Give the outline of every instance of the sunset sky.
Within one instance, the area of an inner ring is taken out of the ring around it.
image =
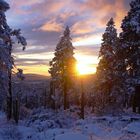
[[[107,21],[112,17],[115,19],[116,25],[119,33],[121,31],[120,27],[121,21],[126,14],[129,8],[129,4],[131,0],[27,0],[29,1],[23,0],[7,0],[11,7],[11,9],[6,13],[9,25],[13,28],[21,28],[24,36],[26,37],[28,45],[26,50],[23,53],[20,48],[15,47],[13,51],[16,58],[16,65],[24,69],[24,73],[31,73],[44,75],[48,75],[49,62],[53,57],[53,53],[57,43],[67,24],[71,30],[71,35],[74,47],[75,47],[75,56],[78,62],[80,67],[82,68],[82,64],[85,64],[88,68],[88,73],[94,73],[98,62],[98,53],[101,41],[102,35],[105,29]]]

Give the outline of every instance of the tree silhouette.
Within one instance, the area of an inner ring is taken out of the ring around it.
[[[76,68],[76,60],[73,55],[74,55],[74,48],[71,41],[70,32],[69,27],[67,26],[64,32],[64,33],[56,47],[54,55],[56,55],[55,56],[50,63],[50,67],[49,72],[51,75],[52,79],[54,82],[56,87],[61,89],[63,91],[63,95],[64,109],[68,108],[69,105],[68,100],[68,93],[72,84],[72,78],[74,75],[76,71],[75,66]]]

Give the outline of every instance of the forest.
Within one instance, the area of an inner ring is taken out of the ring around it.
[[[54,54],[49,63],[48,77],[44,76],[40,78],[35,79],[24,73],[24,69],[19,68],[15,63],[16,59],[13,50],[18,47],[21,48],[21,52],[24,53],[28,50],[28,41],[21,29],[13,29],[8,23],[6,13],[10,8],[10,6],[6,0],[0,0],[0,140],[81,140],[140,140],[140,0],[132,0],[127,14],[123,19],[121,23],[121,32],[117,30],[114,18],[111,16],[105,26],[105,30],[102,36],[102,41],[99,48],[98,57],[99,62],[96,68],[96,74],[79,74],[85,72],[87,68],[77,67],[77,60],[75,57],[76,46],[73,45],[73,40],[71,34],[71,26],[67,25],[63,30],[55,47]]]

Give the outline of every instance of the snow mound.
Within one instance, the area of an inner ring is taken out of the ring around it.
[[[130,133],[132,133],[139,134],[140,132],[140,122],[134,122],[129,124],[123,129],[126,131]]]
[[[86,136],[82,134],[76,133],[65,133],[67,134],[63,134],[56,137],[56,140],[88,140],[90,139]]]

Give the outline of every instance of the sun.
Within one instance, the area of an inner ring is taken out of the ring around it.
[[[91,65],[87,64],[80,62],[82,63],[77,63],[77,70],[79,75],[83,75],[92,74],[96,73],[96,67],[92,67]]]
[[[79,75],[83,75],[94,74],[96,73],[96,68],[99,61],[98,58],[98,56],[84,54],[77,52],[75,55],[76,61],[77,59],[76,70]]]

